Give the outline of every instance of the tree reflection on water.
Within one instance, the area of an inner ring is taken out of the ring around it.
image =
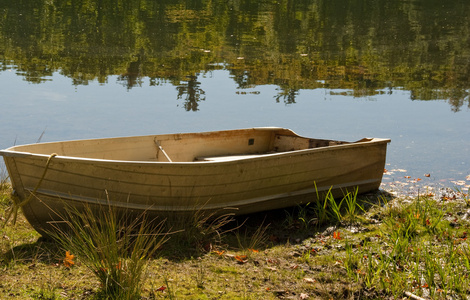
[[[446,99],[454,112],[469,104],[470,52],[470,3],[456,0],[442,1],[332,1],[328,0],[280,1],[197,1],[103,0],[94,2],[82,1],[6,1],[0,2],[0,71],[12,69],[26,80],[33,83],[48,81],[55,71],[72,79],[73,85],[87,85],[91,80],[105,84],[111,75],[118,75],[118,81],[128,89],[140,86],[146,76],[152,84],[164,81],[173,84],[188,111],[198,111],[198,103],[205,100],[205,95],[197,80],[197,76],[218,68],[227,69],[240,89],[261,85],[277,85],[279,92],[274,101],[294,104],[299,90],[321,88],[350,90],[354,96],[368,96],[397,89],[410,90],[412,100]]]

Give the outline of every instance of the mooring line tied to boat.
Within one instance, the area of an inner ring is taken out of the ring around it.
[[[3,225],[2,228],[8,223],[9,219],[13,216],[12,223],[14,226],[16,223],[18,211],[18,210],[24,206],[29,203],[42,183],[44,179],[49,168],[49,166],[52,160],[56,155],[57,157],[57,153],[52,153],[49,157],[47,161],[42,175],[35,187],[28,197],[28,198],[23,201],[19,203],[16,202],[15,198],[13,198],[13,202],[11,207],[8,210],[8,212]]]

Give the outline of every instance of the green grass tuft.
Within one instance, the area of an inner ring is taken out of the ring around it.
[[[111,206],[100,206],[92,208],[86,204],[81,210],[65,204],[66,212],[62,217],[63,221],[55,224],[55,229],[49,232],[50,236],[63,248],[65,258],[63,262],[66,267],[72,267],[75,263],[75,258],[80,260],[96,277],[101,284],[98,295],[105,299],[121,299],[125,300],[140,299],[148,261],[167,239],[166,235],[161,233],[162,224],[147,220],[145,214],[134,218],[125,214],[120,214]]]

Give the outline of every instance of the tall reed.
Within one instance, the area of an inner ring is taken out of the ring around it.
[[[65,212],[62,217],[64,221],[53,224],[54,230],[49,231],[50,236],[56,240],[67,253],[66,261],[68,260],[67,266],[71,267],[74,263],[73,258],[77,258],[94,274],[101,284],[99,296],[106,299],[120,299],[125,300],[140,299],[148,259],[153,256],[159,247],[167,241],[167,236],[161,232],[162,223],[158,223],[154,220],[147,220],[145,213],[136,217],[117,212],[111,205],[100,205],[93,207],[85,205],[81,209],[65,204]]]

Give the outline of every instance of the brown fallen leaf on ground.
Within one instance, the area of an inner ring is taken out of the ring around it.
[[[156,291],[158,291],[163,292],[166,288],[166,286],[162,286],[156,289]]]
[[[315,279],[307,277],[306,277],[302,279],[304,280],[302,281],[305,281],[307,283],[314,283],[317,281]]]
[[[238,262],[239,263],[243,264],[246,263],[248,261],[247,258],[247,256],[245,255],[237,255],[234,257]]]
[[[335,231],[333,234],[333,238],[339,240],[341,239],[340,232]]]
[[[70,268],[71,267],[76,263],[73,261],[75,257],[74,255],[69,252],[71,251],[66,251],[65,257],[63,262],[65,266],[66,267]]]

